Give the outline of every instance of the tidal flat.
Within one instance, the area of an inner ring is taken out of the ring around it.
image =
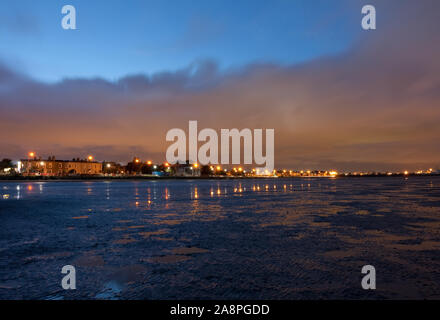
[[[440,299],[440,177],[411,177],[345,178],[210,180],[68,181],[45,182],[0,181],[0,299]],[[376,268],[377,290],[363,290],[361,269],[364,265],[372,265]],[[64,290],[61,286],[63,265],[73,265],[76,270],[76,290]]]

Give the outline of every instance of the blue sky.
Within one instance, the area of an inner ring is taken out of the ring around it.
[[[298,63],[343,52],[351,46],[359,30],[360,13],[359,5],[353,5],[354,1],[298,1],[286,0],[264,1],[215,1],[123,1],[119,0],[99,1],[57,1],[5,0],[0,3],[0,61],[36,79],[48,82],[58,81],[65,77],[73,78],[78,77],[92,78],[99,77],[114,80],[126,75],[143,73],[149,75],[157,72],[179,70],[198,60],[214,60],[224,69],[241,67],[252,63],[269,62],[285,65]],[[77,30],[62,30],[61,25],[61,7],[67,4],[74,5],[77,11]]]

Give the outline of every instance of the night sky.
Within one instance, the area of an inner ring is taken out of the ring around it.
[[[93,154],[97,160],[127,161],[136,156],[157,161],[165,161],[166,133],[171,128],[187,129],[189,120],[198,120],[199,128],[275,128],[275,166],[294,169],[379,170],[414,170],[440,167],[440,2],[435,0],[407,1],[361,1],[357,0],[313,1],[276,0],[272,1],[46,1],[3,0],[0,4],[0,158],[22,159],[31,149],[44,157],[52,155],[65,159]],[[361,27],[361,7],[366,4],[375,4],[377,12],[377,30],[364,32]],[[61,9],[64,4],[75,5],[77,12],[77,30],[63,30]]]

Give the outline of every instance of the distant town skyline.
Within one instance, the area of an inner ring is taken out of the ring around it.
[[[213,177],[226,176],[249,177],[328,177],[357,176],[407,176],[412,175],[425,176],[440,175],[440,170],[431,168],[412,171],[407,170],[394,172],[390,171],[386,172],[369,171],[339,172],[334,170],[306,169],[301,170],[297,168],[275,168],[269,171],[266,166],[265,170],[254,166],[246,165],[202,164],[188,160],[175,163],[163,162],[156,162],[135,157],[129,162],[125,164],[109,161],[99,161],[91,155],[82,158],[64,159],[57,159],[54,155],[47,158],[40,157],[34,152],[30,152],[27,158],[18,160],[15,164],[9,159],[3,159],[0,163],[0,175],[5,179],[16,179],[25,177],[46,178],[85,175],[85,176],[104,177],[110,176],[117,177],[132,177],[167,176],[191,177],[198,176]]]
[[[275,128],[275,167],[352,171],[360,170],[379,171],[415,170],[440,167],[440,108],[440,44],[438,40],[440,2],[431,0],[416,1],[367,1],[377,8],[377,31],[363,31],[360,25],[363,1],[272,1],[200,1],[188,7],[183,2],[117,1],[107,2],[69,1],[76,7],[78,30],[63,30],[60,25],[62,1],[43,2],[5,0],[0,5],[0,113],[0,158],[21,159],[32,150],[45,157],[55,155],[62,160],[92,153],[96,159],[127,162],[135,156],[163,163],[168,145],[164,137],[170,128],[185,128],[189,120],[197,120],[203,128]]]

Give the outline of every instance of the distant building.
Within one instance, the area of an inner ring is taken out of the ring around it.
[[[189,161],[185,161],[187,162],[183,164],[178,163],[172,166],[173,174],[174,176],[181,177],[199,177],[201,174],[200,166],[197,164],[190,164]]]
[[[47,160],[39,159],[23,159],[18,164],[19,168],[18,169],[21,174],[26,175],[58,176],[77,175],[94,175],[102,173],[102,164],[94,161],[80,160],[78,159],[70,161],[64,160],[57,160],[53,157],[49,157]]]

